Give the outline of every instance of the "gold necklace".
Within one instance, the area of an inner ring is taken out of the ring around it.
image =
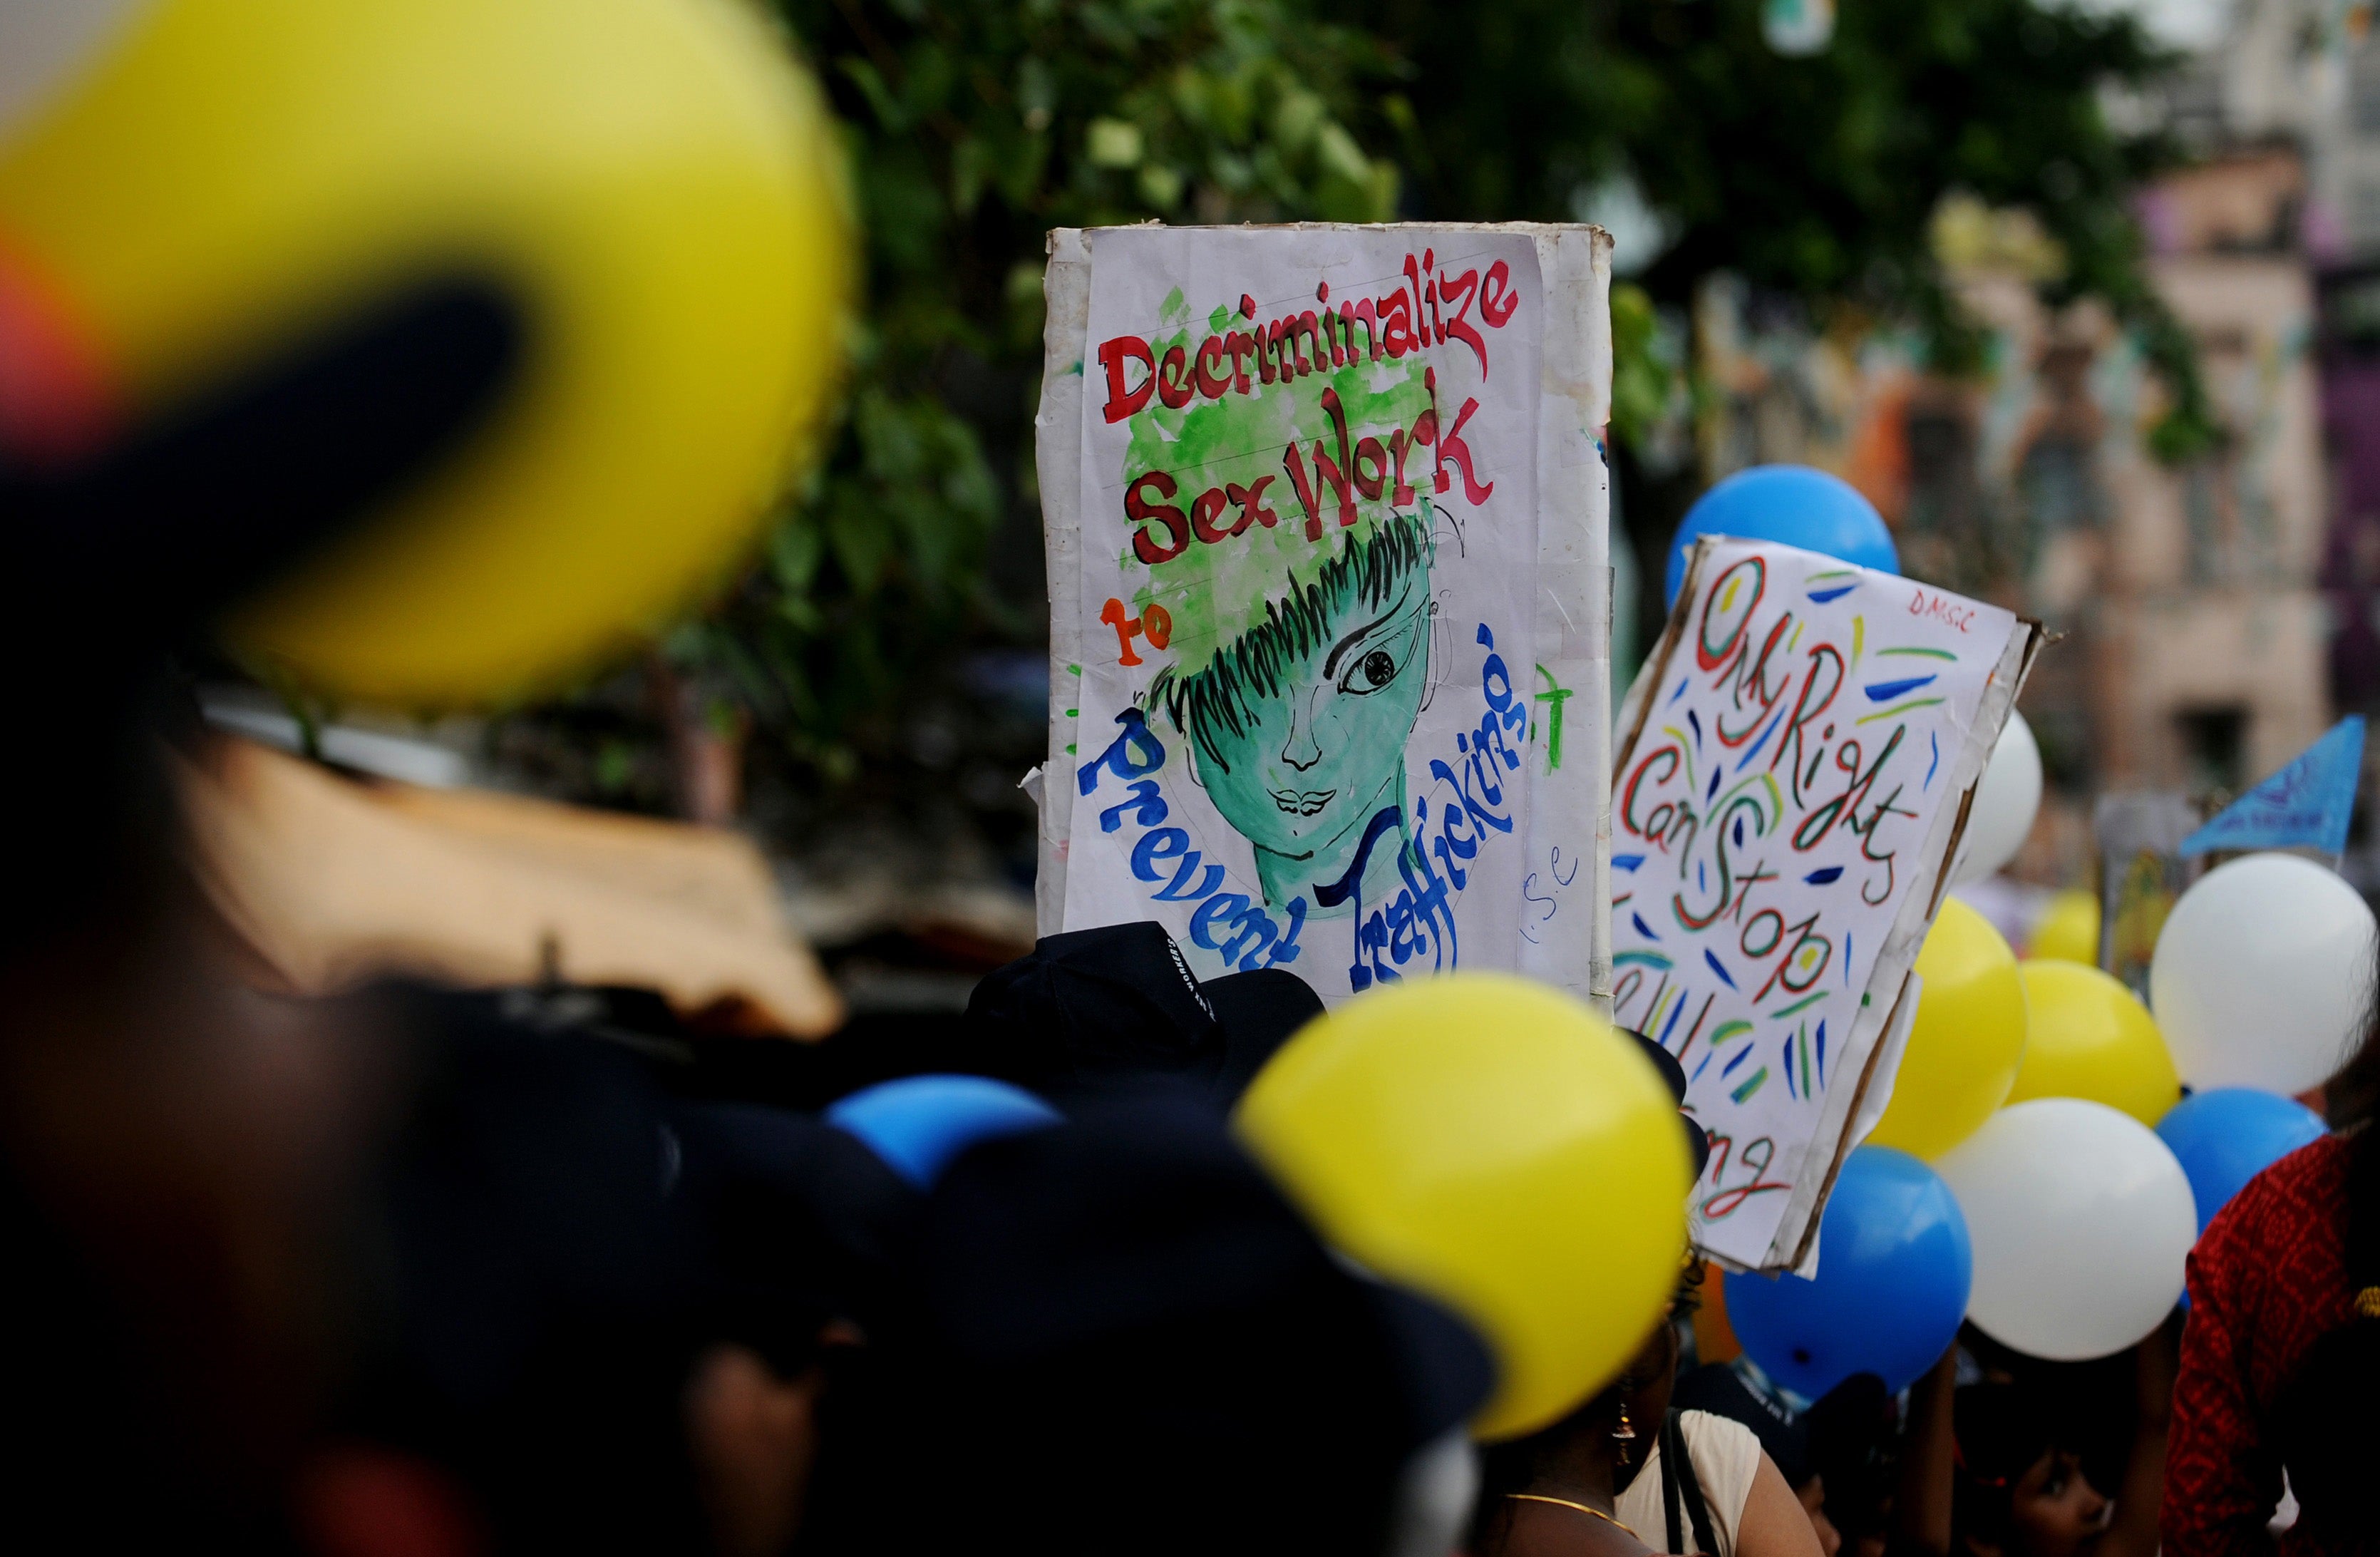
[[[1570,1508],[1611,1524],[1636,1539],[1642,1539],[1633,1529],[1612,1515],[1585,1503],[1550,1496],[1524,1493],[1506,1493],[1507,1499],[1543,1502]]]

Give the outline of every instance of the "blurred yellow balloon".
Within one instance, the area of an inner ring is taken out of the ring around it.
[[[2033,929],[2027,954],[2032,960],[2058,960],[2097,967],[2102,911],[2096,894],[2075,888],[2057,893]]]
[[[838,385],[853,269],[839,152],[823,102],[749,6],[707,0],[151,0],[72,67],[0,144],[0,237],[83,324],[132,407],[156,407],[428,270],[465,268],[513,296],[526,319],[528,354],[510,395],[461,456],[226,624],[235,645],[264,670],[317,693],[419,707],[506,699],[536,691],[662,621],[736,559],[804,445],[815,443]]]
[[[1258,1074],[1235,1115],[1242,1137],[1335,1246],[1370,1270],[1437,1297],[1471,1320],[1498,1355],[1500,1385],[1472,1427],[1479,1438],[1518,1436],[1554,1422],[1613,1378],[1661,1317],[1680,1272],[1691,1171],[1675,1105],[1665,1084],[1633,1044],[1574,998],[1510,975],[1466,973],[1398,984],[1359,997],[1305,1028]]]
[[[2098,969],[2070,962],[2034,959],[2019,964],[2029,1012],[2024,1056],[2008,1102],[2047,1097],[2081,1098],[2114,1107],[2153,1128],[2180,1098],[2178,1074],[2159,1030],[2144,1005],[2119,981]]]
[[[1930,1161],[1961,1142],[2007,1100],[2026,1049],[2027,1019],[2024,991],[2012,952],[1996,929],[1975,910],[1955,897],[1947,897],[1915,962],[1915,971],[1924,983],[1919,1006],[1889,1102],[1868,1143],[1894,1147]]]

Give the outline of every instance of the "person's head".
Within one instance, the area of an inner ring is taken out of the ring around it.
[[[1823,1475],[1812,1474],[1795,1490],[1797,1501],[1809,1519],[1824,1557],[1837,1557],[1843,1544],[1842,1536],[1826,1513],[1826,1489]]]
[[[1388,516],[1280,599],[1267,601],[1262,617],[1190,675],[1162,675],[1155,693],[1175,727],[1191,738],[1197,777],[1227,821],[1261,849],[1293,858],[1309,857],[1364,824],[1383,803],[1402,803],[1393,791],[1428,679],[1431,616],[1429,519],[1426,510]]]
[[[1959,1389],[1954,1406],[1955,1443],[1953,1504],[1954,1549],[1979,1557],[2066,1557],[2093,1551],[2108,1527],[2114,1512],[2112,1502],[2088,1481],[2077,1453],[2061,1441],[2044,1399],[2024,1385],[1986,1383]]]
[[[1259,968],[1198,980],[1181,948],[1157,921],[1142,920],[1043,936],[1031,953],[988,974],[971,994],[965,1019],[965,1064],[1060,1102],[1152,1081],[1178,1083],[1228,1111],[1275,1052],[1325,1008],[1309,985],[1287,968]]]
[[[455,1515],[497,1551],[556,1542],[699,1550],[710,1528],[787,1527],[798,1504],[818,1338],[832,1310],[821,1283],[823,1234],[783,1179],[833,1174],[840,1184],[870,1166],[864,1147],[792,1115],[790,1130],[741,1131],[733,1111],[673,1108],[632,1054],[492,998],[395,984],[344,1002],[356,1046],[393,1077],[345,1208],[353,1295],[334,1312],[356,1337],[326,1413],[328,1430],[296,1478],[302,1527],[327,1551],[370,1524],[392,1462],[443,1483]],[[774,1487],[751,1473],[781,1453],[786,1461]],[[794,1158],[840,1146],[838,1157],[806,1166]]]
[[[1615,1495],[1630,1485],[1652,1452],[1674,1390],[1680,1350],[1677,1322],[1699,1308],[1703,1266],[1689,1254],[1669,1309],[1617,1378],[1565,1417],[1537,1432],[1488,1445],[1482,1457],[1479,1498],[1473,1516],[1473,1551],[1492,1548],[1491,1531],[1509,1496],[1546,1479],[1569,1484],[1605,1482]]]
[[[1873,1373],[1853,1374],[1813,1404],[1804,1415],[1809,1435],[1809,1479],[1796,1488],[1806,1507],[1815,1500],[1821,1505],[1812,1515],[1823,1544],[1849,1546],[1864,1557],[1876,1557],[1882,1551],[1891,1507],[1896,1426],[1893,1402],[1881,1379]]]
[[[886,1324],[878,1350],[902,1432],[889,1447],[905,1473],[867,1529],[871,1553],[1020,1547],[1041,1552],[1289,1552],[1370,1557],[1418,1549],[1441,1557],[1457,1535],[1471,1468],[1462,1427],[1493,1387],[1491,1355],[1469,1327],[1421,1296],[1355,1274],[1333,1258],[1206,1105],[1155,1092],[1100,1102],[1053,1126],[981,1142],[956,1158],[930,1190],[905,1262],[913,1311]]]

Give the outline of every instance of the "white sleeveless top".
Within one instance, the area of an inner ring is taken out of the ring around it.
[[[1746,1427],[1731,1419],[1695,1410],[1680,1413],[1680,1429],[1704,1496],[1719,1550],[1710,1557],[1734,1557],[1741,1517],[1763,1455],[1757,1437]],[[1658,1437],[1646,1434],[1654,1442],[1645,1465],[1615,1502],[1616,1516],[1655,1551],[1666,1551],[1667,1522]],[[1696,1543],[1681,1501],[1679,1554],[1690,1553]]]

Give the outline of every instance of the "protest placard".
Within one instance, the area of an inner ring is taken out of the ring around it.
[[[1167,925],[1201,975],[1285,967],[1332,1002],[1380,982],[1463,967],[1520,969],[1592,998],[1609,990],[1609,879],[1597,837],[1608,803],[1608,474],[1600,438],[1609,403],[1608,237],[1585,226],[1152,226],[1052,233],[1038,448],[1051,606],[1051,714],[1038,890],[1041,932],[1150,918]]]
[[[1678,1055],[1689,1080],[1687,1107],[1712,1135],[1713,1153],[1692,1202],[1697,1247],[1747,1270],[1803,1266],[1835,1168],[1875,1116],[1883,1039],[1913,999],[1909,972],[1937,908],[1972,796],[2041,638],[2037,625],[1918,582],[1779,544],[1708,537],[1698,542],[1664,634],[1621,708],[1612,815],[1614,1016]]]
[[[2277,772],[2254,785],[2183,840],[2178,853],[2191,858],[2216,852],[2299,848],[2331,857],[2334,870],[2345,850],[2362,768],[2366,720],[2351,713]]]

